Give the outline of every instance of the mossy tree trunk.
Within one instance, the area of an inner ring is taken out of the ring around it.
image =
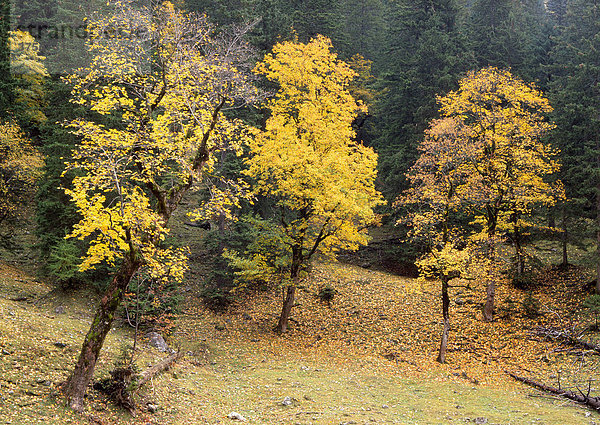
[[[134,255],[129,255],[124,259],[122,264],[112,280],[108,288],[102,297],[91,326],[86,336],[76,365],[71,375],[64,385],[62,390],[66,397],[69,405],[73,410],[81,412],[83,409],[85,392],[91,381],[98,358],[106,337],[112,326],[116,312],[123,299],[125,291],[131,279],[141,265],[134,257]]]

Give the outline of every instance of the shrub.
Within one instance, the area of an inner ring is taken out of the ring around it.
[[[331,285],[328,284],[320,288],[318,295],[317,295],[322,302],[325,302],[329,304],[333,299],[337,292]]]
[[[157,330],[163,332],[169,332],[174,325],[175,316],[180,312],[183,298],[179,291],[179,286],[177,282],[168,279],[162,280],[156,280],[144,274],[140,274],[137,278],[133,279],[130,283],[129,288],[124,300],[123,309],[124,318],[131,326],[140,328]]]

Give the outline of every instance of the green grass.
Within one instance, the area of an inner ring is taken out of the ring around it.
[[[475,385],[441,368],[417,373],[401,362],[397,365],[369,355],[340,358],[337,353],[278,344],[275,336],[262,333],[241,338],[214,329],[214,322],[221,321],[227,323],[228,315],[183,316],[171,341],[179,344],[189,354],[169,371],[156,378],[141,391],[138,398],[139,411],[135,418],[111,405],[102,394],[90,389],[85,416],[77,416],[64,407],[56,386],[66,379],[76,359],[81,342],[89,324],[90,311],[94,303],[93,295],[85,292],[44,295],[50,288],[16,269],[1,267],[0,275],[0,424],[87,424],[92,417],[104,424],[155,424],[236,423],[226,418],[233,411],[243,414],[252,424],[426,424],[475,423],[475,418],[486,418],[489,424],[592,424],[598,415],[564,400],[549,397],[510,381],[502,387]],[[131,343],[131,331],[118,327],[110,333],[98,367],[96,378],[106,376],[124,344]],[[143,368],[159,360],[163,355],[143,345],[136,362]],[[145,410],[147,403],[157,404],[160,408],[153,415]],[[65,305],[67,313],[62,315],[54,314],[56,305]],[[288,396],[295,401],[290,407],[280,403]],[[25,296],[27,301],[11,301],[16,296]],[[67,344],[63,349],[55,346],[55,341]]]
[[[174,380],[167,375],[156,382],[158,397],[166,397],[165,389],[177,396],[178,404],[157,414],[165,423],[182,424],[206,419],[209,423],[216,423],[231,411],[239,412],[254,424],[333,424],[348,423],[405,424],[436,424],[474,422],[476,418],[486,418],[489,424],[590,424],[585,411],[561,400],[528,396],[529,390],[483,388],[457,383],[448,378],[434,374],[416,380],[403,378],[401,371],[394,375],[372,373],[368,364],[349,364],[345,367],[329,367],[325,358],[321,362],[266,358],[245,357],[245,365],[219,356],[217,364],[197,370],[185,365],[178,368],[177,375],[181,378]],[[295,401],[292,406],[283,406],[280,401],[289,396]]]

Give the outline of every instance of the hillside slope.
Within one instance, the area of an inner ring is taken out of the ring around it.
[[[527,332],[538,321],[551,321],[554,315],[549,313],[532,322],[520,311],[518,291],[508,291],[500,296],[503,319],[493,324],[482,324],[477,317],[478,304],[477,289],[464,293],[462,306],[453,305],[453,325],[448,366],[434,363],[440,329],[436,284],[418,288],[413,280],[339,264],[323,264],[315,267],[314,276],[301,291],[294,313],[291,332],[281,338],[270,332],[279,309],[279,294],[256,293],[241,297],[227,313],[217,314],[205,309],[194,295],[195,288],[187,288],[187,305],[168,341],[186,352],[186,357],[140,392],[137,415],[133,418],[111,405],[102,394],[90,389],[86,416],[76,416],[62,407],[56,388],[73,366],[89,319],[93,297],[86,293],[59,294],[14,267],[0,267],[0,424],[52,423],[152,424],[235,423],[226,416],[234,410],[255,424],[339,424],[344,423],[421,424],[474,422],[504,424],[592,424],[598,415],[563,400],[544,396],[509,380],[501,369],[526,370],[546,377],[557,367],[563,368],[563,386],[586,375],[586,368],[599,366],[596,357],[575,361],[565,353],[552,353],[550,345],[532,341]],[[131,330],[119,327],[111,332],[96,377],[106,376],[123,346],[131,343]],[[565,293],[576,288],[556,285],[556,295],[546,286],[536,294],[544,305],[558,302],[569,309]],[[136,357],[140,369],[157,362],[163,355],[143,344]],[[327,283],[337,291],[330,305],[322,302],[315,294]],[[159,406],[155,414],[147,411],[148,402]],[[64,306],[66,314],[54,313],[57,306]],[[578,374],[570,373],[569,364],[579,369]],[[287,396],[292,403],[288,407],[281,404]]]

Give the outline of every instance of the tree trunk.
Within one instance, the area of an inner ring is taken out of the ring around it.
[[[514,242],[515,250],[516,272],[516,276],[520,278],[524,273],[525,265],[522,246],[521,241],[522,243],[522,238],[518,224],[518,216],[515,220],[514,229]]]
[[[292,246],[292,262],[290,272],[290,276],[291,284],[287,287],[282,309],[278,323],[274,330],[279,334],[287,332],[289,317],[294,304],[296,290],[298,282],[298,277],[302,262],[303,262],[302,249],[301,245]]]
[[[289,286],[288,285],[287,290],[278,324],[275,330],[278,333],[283,333],[287,332],[289,317],[294,303],[296,287],[295,284],[293,284]]]
[[[180,351],[172,354],[155,365],[141,373],[136,377],[135,384],[135,390],[138,389],[155,376],[171,367],[172,364],[183,356],[183,352]]]
[[[597,410],[600,410],[600,397],[591,397],[589,393],[585,394],[578,388],[579,393],[568,391],[542,384],[542,383],[520,376],[508,371],[505,372],[518,381],[519,381],[547,392],[558,395],[577,402],[584,404]]]
[[[484,321],[489,322],[493,321],[494,308],[495,296],[495,289],[496,283],[494,277],[487,283],[486,294],[486,301],[483,312]]]
[[[126,258],[113,278],[102,298],[90,328],[85,338],[78,361],[72,374],[63,386],[62,390],[66,397],[69,405],[72,409],[79,412],[83,411],[83,403],[86,390],[93,377],[95,366],[105,339],[112,326],[116,311],[121,303],[126,289],[132,277],[139,268],[140,263],[129,258]]]
[[[596,233],[597,239],[597,260],[596,285],[595,290],[596,294],[600,294],[600,182],[596,188],[596,196],[597,218],[597,229]]]
[[[449,316],[449,309],[450,301],[448,291],[448,280],[444,275],[442,278],[442,302],[443,324],[443,331],[438,356],[436,360],[440,363],[444,364],[445,362],[449,332],[450,323]]]
[[[492,271],[492,275],[488,277],[488,281],[486,291],[486,302],[484,307],[483,314],[484,321],[489,322],[493,321],[495,298],[496,281],[495,258],[495,241],[490,240],[489,255],[491,262]],[[494,235],[490,236],[493,238]]]
[[[568,267],[568,245],[567,247],[568,238],[567,219],[566,206],[563,205],[562,212],[562,233],[561,237],[562,251],[562,260],[561,267]]]

